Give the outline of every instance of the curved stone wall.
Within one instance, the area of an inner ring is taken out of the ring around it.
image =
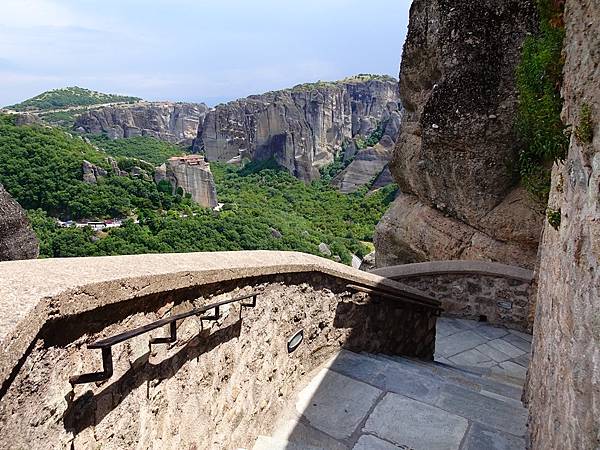
[[[155,255],[0,263],[0,289],[3,385],[0,394],[0,448],[193,448],[197,449],[234,448],[250,444],[257,435],[266,433],[301,377],[341,348],[431,358],[434,349],[435,319],[440,303],[407,286],[313,256],[280,252],[228,252],[207,254]],[[240,310],[238,303],[222,309],[222,319],[211,323],[192,316],[178,323],[178,340],[175,344],[148,346],[150,337],[164,336],[168,330],[158,329],[113,347],[114,374],[107,381],[70,387],[69,376],[101,369],[100,351],[87,349],[86,344],[195,307],[255,291],[259,292],[257,308]],[[287,354],[287,341],[297,330],[304,330],[304,341],[295,353]],[[371,295],[360,291],[378,292]]]
[[[435,295],[441,302],[446,315],[478,320],[485,320],[493,324],[503,325],[523,331],[530,331],[532,325],[530,313],[530,297],[533,272],[527,269],[497,263],[478,261],[438,261],[387,267],[376,270],[372,273],[402,282],[430,295]]]

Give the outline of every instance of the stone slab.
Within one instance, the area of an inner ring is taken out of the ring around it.
[[[440,409],[393,393],[388,393],[371,414],[364,428],[365,432],[372,434],[400,446],[407,446],[416,450],[458,450],[468,425],[468,420]]]
[[[464,444],[462,450],[525,450],[526,446],[524,439],[513,436],[507,433],[500,432],[483,427],[478,424],[473,424],[469,430]]]
[[[375,402],[383,392],[374,387],[327,369],[322,369],[316,377],[299,393],[295,409],[304,416],[312,426],[337,439],[345,439],[349,438],[368,414]]]
[[[487,356],[491,359],[497,362],[504,362],[512,358],[508,355],[485,343],[475,348],[478,349],[477,350]]]
[[[526,430],[527,412],[526,408],[520,408],[512,404],[495,399],[457,386],[447,385],[444,389],[440,396],[440,400],[437,405],[442,409],[497,430],[507,432],[517,436],[524,436]]]
[[[481,352],[476,349],[470,349],[449,358],[453,365],[461,367],[471,367],[488,368],[496,364],[490,357]]]
[[[396,450],[400,449],[405,450],[409,450],[409,447],[405,446],[398,446],[383,440],[371,435],[362,435],[359,439],[356,444],[353,448],[353,450]]]
[[[509,333],[507,336],[503,337],[504,340],[510,343],[516,347],[526,352],[526,353],[530,353],[531,351],[531,342],[523,339],[519,336],[513,333]]]
[[[304,424],[298,420],[291,419],[282,423],[278,423],[276,430],[273,432],[272,437],[279,440],[292,442],[297,445],[302,445],[307,448],[312,447],[321,448],[329,450],[347,450],[348,447],[339,442],[322,432],[308,425]]]
[[[504,361],[506,362],[499,363],[498,366],[492,368],[490,372],[500,375],[513,378],[520,380],[525,380],[527,372],[527,369],[524,367],[511,361]]]
[[[479,334],[489,340],[500,338],[508,335],[509,331],[506,328],[502,327],[493,326],[488,324],[481,324],[474,330]]]
[[[518,357],[526,352],[515,346],[501,338],[502,339],[497,339],[486,342],[489,346],[513,358]]]
[[[436,356],[450,357],[467,350],[474,348],[488,340],[471,330],[466,330],[438,340],[436,343],[436,347],[435,352]]]

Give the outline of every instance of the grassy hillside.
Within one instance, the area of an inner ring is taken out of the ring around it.
[[[127,102],[129,103],[142,100],[136,97],[107,94],[94,91],[78,87],[66,87],[45,92],[23,102],[15,105],[6,107],[16,111],[41,111],[93,105],[120,102]]]

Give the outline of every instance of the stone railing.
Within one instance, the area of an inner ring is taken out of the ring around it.
[[[529,331],[531,327],[529,298],[533,276],[533,272],[523,268],[485,261],[438,261],[387,267],[372,271],[372,273],[401,282],[434,296],[440,300],[446,315],[489,321],[494,324],[503,325],[523,331]]]
[[[343,347],[353,350],[431,358],[434,350],[435,324],[441,303],[411,287],[300,252],[239,252],[154,255],[7,262],[0,264],[0,335],[2,354],[0,361],[0,448],[233,448],[250,444],[257,435],[265,433],[303,376]],[[88,344],[203,305],[258,292],[256,308],[241,308],[238,302],[221,308],[221,319],[209,322],[194,316],[177,321],[177,342],[149,347],[149,339],[169,335],[168,327],[133,337],[112,347],[113,371],[109,379],[96,383],[70,385],[69,377],[102,369],[100,351],[86,348]],[[289,338],[302,329],[305,339],[293,353],[288,353]]]

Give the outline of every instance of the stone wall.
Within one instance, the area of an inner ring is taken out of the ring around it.
[[[447,259],[481,259],[534,268],[543,216],[524,190],[516,186],[509,168],[516,164],[519,144],[514,125],[516,117],[517,99],[515,75],[524,39],[536,29],[535,1],[527,0],[496,0],[451,2],[438,0],[414,0],[411,7],[408,36],[404,46],[400,75],[400,95],[405,110],[391,168],[402,193],[376,229],[377,266]]]
[[[42,326],[0,393],[0,448],[51,448],[154,449],[177,448],[211,449],[234,448],[250,444],[260,433],[266,433],[302,377],[342,347],[355,351],[380,352],[430,358],[433,352],[435,335],[435,309],[384,296],[371,296],[347,288],[347,283],[371,284],[377,277],[309,256],[286,258],[304,263],[272,270],[257,266],[254,271],[262,276],[241,277],[237,264],[252,272],[247,255],[279,256],[285,262],[285,254],[273,252],[216,253],[217,259],[232,261],[229,270],[223,261],[219,273],[207,272],[193,283],[193,272],[180,272],[176,279],[188,287],[158,292],[138,295],[153,284],[151,279],[141,283],[121,278],[100,289],[82,285],[69,295],[86,299],[87,306],[68,315],[55,295],[54,312]],[[179,322],[176,344],[148,346],[150,336],[165,336],[166,330],[159,329],[113,347],[114,375],[102,383],[69,386],[69,376],[100,369],[99,350],[86,350],[86,344],[198,306],[255,291],[260,292],[256,308],[241,310],[237,303],[222,309],[223,317],[219,322],[202,322],[194,316]],[[146,256],[118,258],[91,258],[90,263],[105,279],[112,268],[108,261],[139,262],[134,271],[143,272],[142,263]],[[135,299],[105,303],[99,300],[110,292],[127,292],[135,286],[138,294]],[[304,330],[304,341],[294,353],[287,354],[287,340],[299,329]],[[388,291],[395,286],[409,297],[419,294],[410,288],[382,279],[380,289]],[[148,255],[147,270],[151,271],[162,255]],[[210,254],[189,260],[190,267],[202,260],[211,261]],[[342,277],[327,273],[328,268],[341,270]],[[222,278],[217,284],[208,282],[214,275]]]
[[[546,224],[541,245],[532,360],[530,365],[527,398],[529,402],[531,449],[564,449],[595,450],[600,448],[600,32],[600,5],[597,1],[567,0],[565,12],[566,33],[563,95],[564,99],[563,122],[579,127],[582,122],[582,107],[587,104],[592,110],[591,124],[593,136],[592,142],[579,140],[573,134],[565,164],[554,167],[552,187],[549,205],[552,209],[561,211],[561,223],[558,231]]]
[[[533,272],[517,267],[474,261],[440,261],[430,263],[410,264],[375,270],[374,273],[402,282],[440,300],[445,315],[474,320],[484,320],[492,324],[501,325],[521,331],[531,332],[530,300]]]

